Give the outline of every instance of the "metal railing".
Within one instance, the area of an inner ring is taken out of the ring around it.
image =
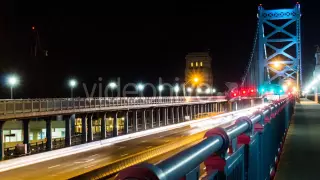
[[[4,100],[0,100],[0,115],[26,113],[55,111],[72,110],[78,109],[97,108],[108,107],[129,106],[144,105],[159,104],[182,103],[208,101],[220,100],[224,100],[226,96],[210,96],[188,97],[182,97],[176,97],[115,97],[113,98],[109,97],[87,98],[62,98],[56,99],[52,98],[42,99],[18,99],[10,100],[12,99]]]
[[[210,180],[219,179],[234,179],[245,180],[270,179],[274,176],[276,167],[278,163],[291,116],[293,113],[294,99],[286,99],[274,103],[265,108],[259,110],[249,117],[245,116],[240,118],[232,125],[224,129],[219,127],[208,131],[205,136],[203,141],[155,165],[145,163],[130,167],[120,172],[115,179],[119,180],[138,179],[147,179],[170,180],[180,179],[191,180],[206,179]],[[200,178],[200,164],[204,163],[206,171]]]

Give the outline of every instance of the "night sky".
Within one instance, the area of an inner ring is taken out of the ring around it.
[[[9,91],[5,84],[5,78],[8,73],[17,73],[21,78],[21,82],[15,93],[15,98],[67,97],[70,93],[67,82],[69,78],[74,77],[81,83],[86,83],[89,88],[102,77],[105,83],[120,76],[122,85],[128,82],[142,82],[157,83],[157,78],[162,77],[165,82],[172,83],[176,77],[184,78],[185,62],[185,55],[189,52],[210,50],[213,59],[212,64],[215,86],[222,91],[225,87],[224,82],[240,82],[249,58],[257,22],[257,4],[262,3],[265,8],[292,8],[297,1],[289,0],[241,1],[213,1],[176,2],[172,1],[167,3],[162,2],[122,1],[116,4],[105,1],[98,2],[88,1],[70,3],[55,1],[51,3],[44,1],[30,3],[26,1],[1,3],[1,10],[4,14],[0,18],[0,74],[2,78],[0,92],[0,98],[9,98]],[[300,1],[302,10],[302,43],[304,76],[310,76],[314,64],[315,45],[320,43],[320,2],[315,1]],[[48,50],[49,57],[39,56],[35,58],[30,55],[30,50],[33,40],[32,26],[36,27],[39,33],[42,48]],[[75,91],[75,96],[86,96],[81,85]]]

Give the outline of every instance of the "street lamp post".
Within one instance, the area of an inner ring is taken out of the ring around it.
[[[77,81],[73,79],[72,78],[69,82],[69,84],[71,92],[71,98],[73,98],[73,88],[76,87],[77,83]]]
[[[113,92],[114,90],[117,86],[118,85],[114,82],[110,82],[108,86],[111,88],[111,93],[113,98]]]
[[[10,88],[10,96],[12,100],[13,98],[13,89],[18,83],[18,78],[17,77],[12,75],[13,76],[8,77],[7,83],[9,84]]]
[[[192,81],[195,83],[198,83],[199,82],[199,78],[197,77],[195,77],[191,79],[184,83],[183,84],[183,88],[182,86],[183,90],[183,93],[184,97],[186,94],[185,89],[186,91],[186,87],[185,86]],[[188,87],[187,90],[188,92]],[[192,89],[191,90],[192,92]],[[191,96],[191,93],[190,94]]]

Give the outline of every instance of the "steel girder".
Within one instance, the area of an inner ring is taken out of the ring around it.
[[[259,21],[259,41],[258,48],[259,57],[258,55],[259,65],[259,75],[258,79],[259,85],[266,83],[271,83],[276,80],[292,79],[296,80],[298,70],[299,72],[299,82],[301,86],[301,44],[300,23],[300,19],[301,15],[300,10],[300,4],[298,4],[292,9],[288,9],[266,10],[261,6],[259,6],[259,11],[258,15]],[[278,69],[272,66],[275,63],[274,59],[278,56],[284,57],[278,62],[282,66],[281,70]],[[293,23],[297,23],[296,24],[294,33],[287,31],[286,28]],[[286,52],[290,47],[294,47],[295,51],[295,54]],[[274,30],[270,32],[266,32],[265,26],[267,25]],[[277,34],[277,33],[282,34],[281,38],[276,38],[272,37]],[[282,45],[281,47],[277,47],[272,43],[278,43]],[[267,48],[268,48],[274,53],[268,54]],[[282,23],[280,26],[276,21]],[[287,38],[282,38],[284,36]]]

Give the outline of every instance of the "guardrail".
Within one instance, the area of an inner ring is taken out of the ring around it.
[[[115,179],[119,180],[138,179],[147,179],[170,180],[182,179],[189,180],[198,180],[200,172],[200,164],[204,162],[206,173],[200,178],[209,180],[218,179],[237,179],[242,180],[247,179],[251,180],[264,179],[269,179],[273,177],[281,154],[282,147],[293,111],[294,99],[284,99],[276,102],[263,109],[258,111],[252,117],[242,117],[237,120],[234,125],[229,126],[225,129],[221,128],[215,128],[208,131],[205,135],[204,140],[180,153],[155,165],[145,163],[130,167],[120,172]]]
[[[146,105],[151,104],[157,104],[180,103],[195,102],[206,101],[221,100],[225,99],[225,96],[209,96],[187,97],[181,97],[176,97],[118,97],[86,98],[65,98],[53,99],[18,99],[10,100],[12,99],[4,100],[0,100],[0,115],[25,113],[36,112],[58,111],[67,110],[81,109],[94,108],[108,107],[125,106]]]

